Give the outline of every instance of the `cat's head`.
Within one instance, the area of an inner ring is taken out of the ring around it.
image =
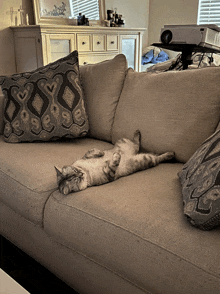
[[[72,166],[66,166],[62,168],[62,170],[57,167],[55,167],[55,168],[57,175],[57,182],[59,189],[60,193],[66,195],[72,192],[76,192],[85,189],[85,186],[87,181],[87,177],[85,173],[80,169]]]

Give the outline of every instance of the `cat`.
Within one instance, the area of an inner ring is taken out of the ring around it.
[[[83,157],[70,166],[64,166],[61,171],[58,167],[54,167],[57,173],[57,182],[60,192],[65,195],[74,192],[80,191],[92,186],[101,185],[115,180],[121,177],[129,175],[138,171],[144,170],[148,168],[153,167],[164,161],[171,160],[175,156],[174,152],[168,152],[161,155],[157,155],[149,153],[138,153],[140,148],[141,134],[138,129],[134,134],[133,141],[124,138],[117,141],[112,149],[101,151],[95,148],[88,151],[86,153]]]

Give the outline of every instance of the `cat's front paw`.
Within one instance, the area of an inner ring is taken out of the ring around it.
[[[118,166],[120,162],[121,156],[118,152],[115,152],[113,155],[113,165]]]
[[[80,170],[74,166],[64,166],[62,169],[62,175],[65,177],[69,176],[73,176],[73,175],[77,177],[81,177],[82,175],[82,174],[81,170]]]
[[[65,166],[62,168],[62,172],[63,176],[66,176],[72,173],[72,169],[73,170],[71,166]]]
[[[104,156],[104,152],[99,150],[100,149],[95,148],[91,148],[93,149],[88,150],[84,156],[83,155],[83,159],[97,158],[100,157]]]

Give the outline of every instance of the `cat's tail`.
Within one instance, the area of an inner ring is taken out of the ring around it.
[[[110,161],[106,161],[106,163],[104,167],[103,166],[103,171],[109,181],[113,181],[115,178],[115,174],[118,166],[120,162],[121,157],[120,153],[116,152],[114,152],[112,157]]]
[[[141,141],[141,132],[138,130],[136,130],[134,134],[133,141],[137,146],[138,150],[136,151],[138,152],[140,147]]]

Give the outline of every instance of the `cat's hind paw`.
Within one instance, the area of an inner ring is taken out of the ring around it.
[[[166,159],[169,160],[173,159],[175,156],[175,152],[167,152],[166,155]]]

